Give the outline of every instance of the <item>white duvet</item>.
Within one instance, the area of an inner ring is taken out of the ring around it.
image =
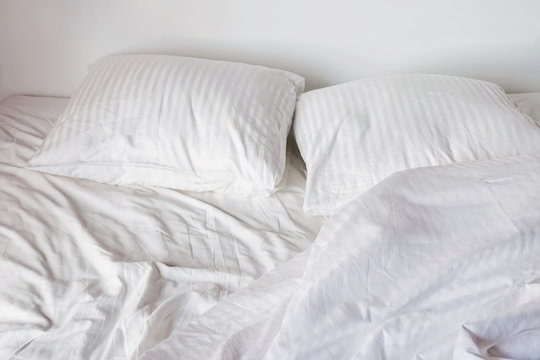
[[[3,163],[0,169],[0,359],[10,359],[351,359],[540,359],[540,157],[536,156],[417,169],[392,175],[328,221],[310,247],[319,220],[301,215],[301,185],[292,185],[273,197],[243,202],[206,195],[183,194],[173,190],[118,187],[42,174]],[[34,142],[29,135],[16,152],[7,144],[0,152],[22,160]],[[4,131],[4,142],[14,144],[8,134],[16,131],[31,134],[30,128]]]
[[[272,196],[248,199],[225,197],[208,193],[194,194],[159,188],[119,187],[40,173],[15,166],[23,164],[39,145],[66,103],[65,99],[17,97],[0,104],[0,359],[131,359],[140,357],[170,335],[173,329],[182,329],[195,318],[308,247],[319,232],[322,219],[304,215],[302,209],[304,179],[295,166],[290,166],[286,188]]]
[[[312,248],[250,285],[252,290],[237,293],[171,336],[148,354],[148,358],[159,359],[181,354],[186,358],[225,359],[485,359],[540,359],[540,156],[411,170],[396,174],[381,183],[325,224]],[[232,321],[224,312],[238,317],[242,321]]]
[[[412,170],[394,175],[369,192],[325,225],[312,250],[305,269],[301,287],[295,291],[283,318],[283,322],[268,352],[272,358],[339,359],[477,359],[481,358],[540,359],[540,156],[535,157]]]

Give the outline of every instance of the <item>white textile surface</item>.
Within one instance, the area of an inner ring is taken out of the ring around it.
[[[41,173],[14,166],[25,162],[40,144],[66,103],[64,99],[18,97],[7,100],[0,105],[0,279],[0,359],[94,359],[137,358],[176,331],[187,327],[193,320],[309,246],[318,233],[322,219],[304,215],[302,209],[304,178],[299,170],[290,165],[286,187],[269,197],[238,199],[209,193],[191,194],[162,188],[120,187]]]
[[[134,187],[118,187],[39,173],[0,163],[0,359],[56,358],[105,359],[409,359],[538,359],[540,326],[540,155],[409,170],[392,175],[325,223],[312,247],[321,219],[302,215],[303,179],[297,170],[290,171],[288,187],[269,198],[234,200],[209,194],[187,194],[172,190]],[[31,119],[32,98],[15,98],[0,108],[1,141],[23,138],[0,150],[19,162],[27,159],[46,127],[40,128],[31,121],[8,125],[10,117]]]
[[[68,100],[63,98],[35,97],[18,96],[9,98],[0,103],[0,163],[5,164],[19,166],[25,166],[27,162],[34,153],[39,147],[48,133],[52,128],[67,105]]]
[[[406,74],[365,78],[355,81],[308,92],[302,95],[297,103],[293,127],[298,146],[307,166],[307,181],[304,208],[309,213],[319,215],[331,215],[385,178],[398,171],[419,167],[444,165],[456,162],[468,161],[534,154],[540,152],[540,128],[521,112],[500,86],[484,81],[445,75]]]
[[[332,359],[473,359],[484,358],[539,359],[540,353],[540,205],[540,156],[417,169],[395,174],[362,196],[350,206],[325,224],[311,252],[302,281],[287,309],[282,324],[269,352],[271,358]]]
[[[147,359],[173,358],[179,354],[188,359],[387,359],[539,359],[540,349],[540,197],[540,156],[527,157],[409,170],[392,176],[365,194],[325,224],[312,247],[198,318],[185,328],[177,331],[147,354]]]
[[[285,71],[247,64],[167,55],[111,55],[96,61],[91,67],[87,76],[69,102],[68,106],[39,149],[29,161],[29,168],[49,173],[86,179],[112,184],[157,186],[188,191],[210,191],[247,196],[270,194],[281,188],[286,162],[286,144],[297,97],[304,89],[303,77]]]

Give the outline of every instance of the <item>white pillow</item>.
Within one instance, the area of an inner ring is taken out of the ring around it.
[[[514,101],[522,113],[528,115],[536,124],[540,126],[540,92],[535,92],[529,93],[508,94],[508,97]]]
[[[297,97],[303,90],[304,81],[303,77],[284,71],[246,64],[173,56],[147,55],[118,55],[103,58],[94,64],[79,90],[71,99],[67,108],[56,126],[30,161],[28,167],[45,172],[88,179],[113,184],[135,184],[166,187],[192,191],[216,191],[246,195],[267,194],[275,190],[283,175],[285,166],[286,142]]]
[[[536,153],[540,153],[540,128],[531,120],[519,112],[513,102],[507,98],[503,89],[495,84],[483,81],[443,75],[422,75],[418,74],[369,78],[305,93],[298,101],[293,126],[299,149],[307,167],[307,180],[304,210],[309,213],[319,215],[330,215],[394,172],[417,167],[441,165],[455,162]]]

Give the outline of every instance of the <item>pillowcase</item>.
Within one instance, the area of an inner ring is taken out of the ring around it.
[[[416,74],[368,78],[306,93],[298,100],[293,128],[299,149],[307,167],[307,179],[304,211],[317,215],[330,215],[388,176],[397,171],[418,167],[443,165],[454,162],[503,157],[540,152],[540,128],[531,120],[521,113],[498,85],[484,81],[443,75],[428,75]]]
[[[528,93],[508,94],[508,97],[516,104],[520,111],[528,116],[540,127],[540,92],[534,92],[532,93]]]
[[[215,191],[246,195],[268,194],[276,189],[284,173],[287,137],[297,97],[303,91],[304,81],[303,77],[284,71],[246,64],[173,56],[149,55],[118,55],[102,58],[93,65],[82,85],[71,99],[64,113],[41,147],[29,162],[29,168],[50,173],[88,179],[111,184],[134,184],[165,187],[191,191]]]

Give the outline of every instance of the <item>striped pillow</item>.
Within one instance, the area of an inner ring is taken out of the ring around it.
[[[267,194],[275,190],[283,175],[285,165],[286,141],[297,97],[303,90],[304,79],[290,72],[246,64],[171,56],[149,55],[118,55],[106,57],[96,62],[55,127],[29,163],[29,168],[50,173],[89,179],[112,184],[135,184],[166,187],[192,191],[217,191],[245,195]]]
[[[304,207],[306,212],[319,215],[330,215],[394,172],[410,168],[441,165],[455,162],[536,153],[540,153],[540,128],[531,120],[520,112],[499,85],[483,81],[443,75],[398,75],[365,79],[309,92],[301,96],[297,104],[296,115],[293,126],[298,146],[307,166],[307,183]]]

